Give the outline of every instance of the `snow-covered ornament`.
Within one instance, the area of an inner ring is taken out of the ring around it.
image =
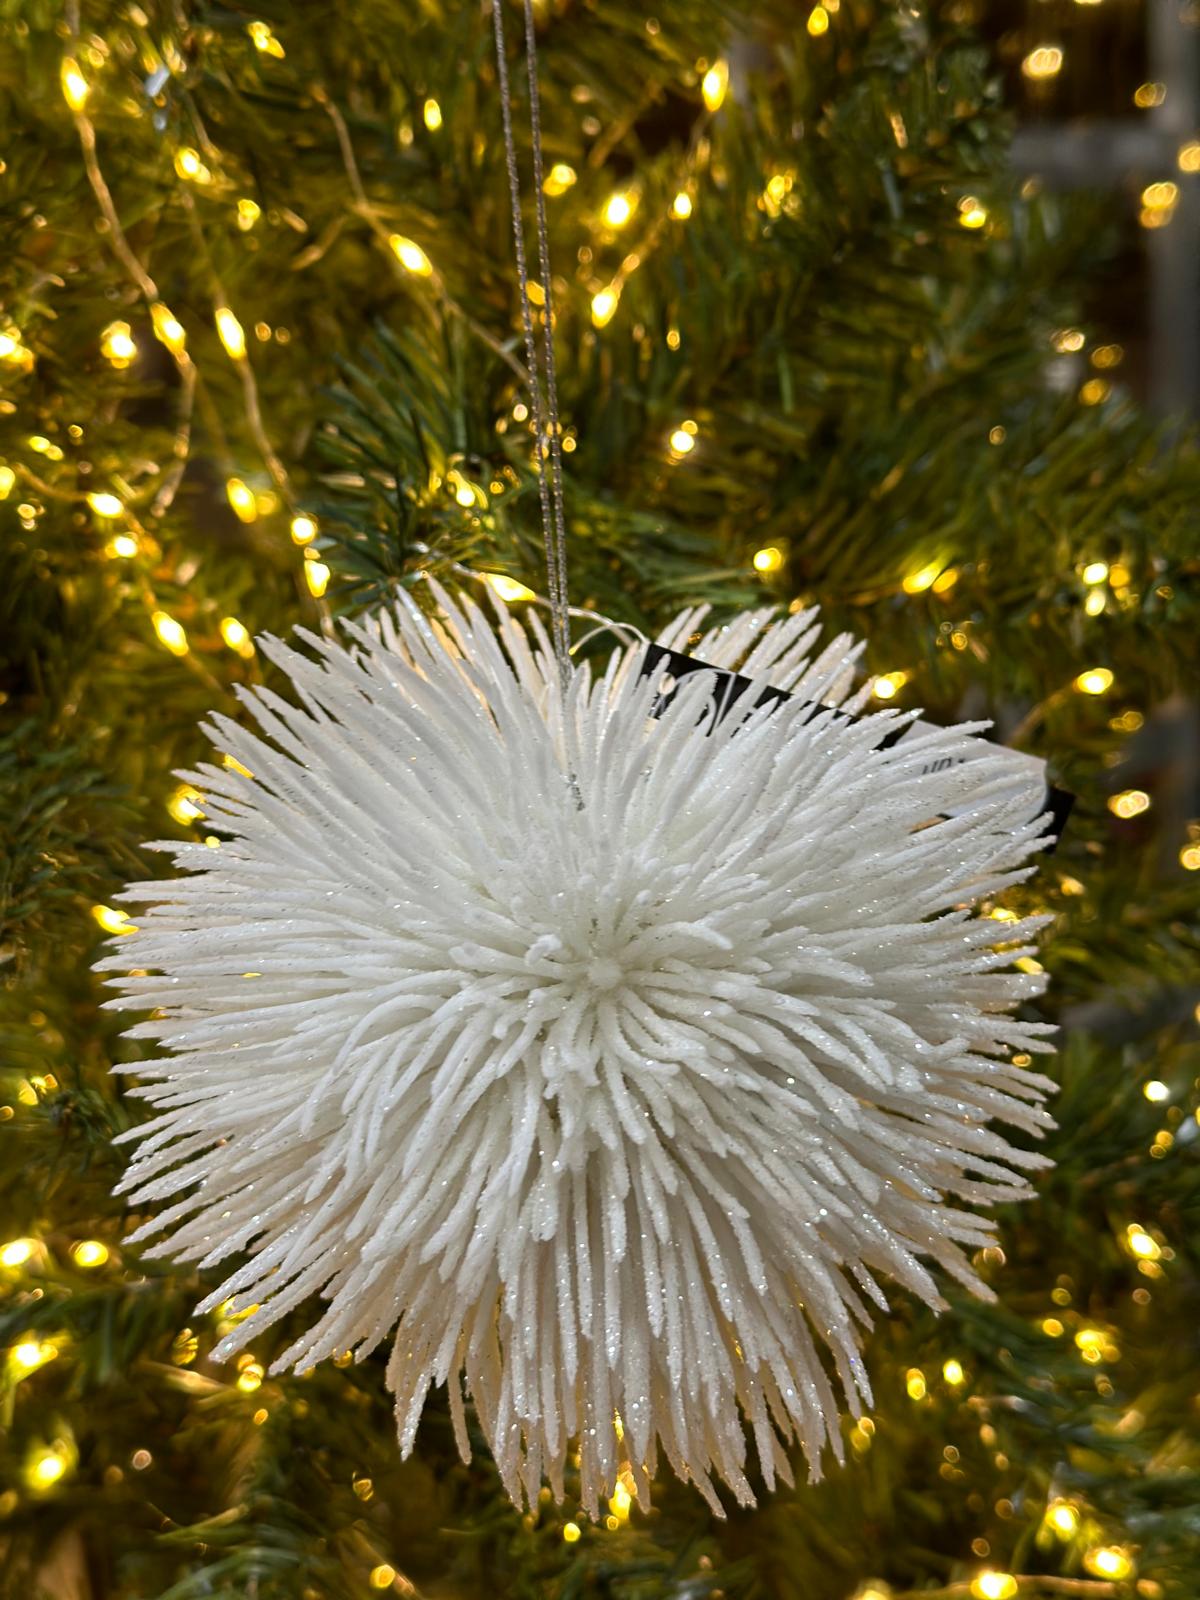
[[[463,1379],[510,1495],[535,1499],[545,1475],[560,1498],[571,1439],[578,1438],[582,1504],[593,1514],[625,1470],[644,1499],[659,1451],[718,1508],[715,1478],[749,1504],[746,1424],[767,1486],[790,1475],[783,1446],[797,1440],[815,1477],[826,1444],[840,1456],[839,1407],[870,1401],[859,1341],[883,1276],[939,1307],[929,1263],[986,1296],[965,1254],[989,1242],[991,1225],[968,1207],[1022,1198],[1043,1158],[1008,1144],[993,1122],[1040,1134],[1047,1083],[1013,1058],[1046,1047],[1043,1026],[1010,1015],[1044,980],[1012,968],[1037,920],[998,927],[971,908],[1025,877],[1039,840],[1041,796],[973,726],[929,729],[894,711],[863,715],[866,692],[850,693],[857,649],[843,636],[813,657],[816,613],[751,612],[700,637],[701,610],[680,614],[658,642],[749,678],[757,690],[720,705],[717,672],[681,675],[668,693],[638,644],[563,679],[541,626],[498,607],[499,625],[439,592],[436,621],[403,594],[394,615],[347,629],[349,645],[308,637],[308,656],[266,638],[259,647],[295,684],[294,704],[263,688],[243,695],[261,737],[218,715],[207,732],[232,762],[187,773],[222,844],[166,843],[186,875],[126,892],[148,908],[101,966],[125,975],[115,1005],[153,1013],[129,1030],[170,1052],[131,1068],[153,1108],[122,1187],[138,1209],[171,1202],[133,1237],[165,1236],[152,1252],[211,1266],[244,1256],[202,1306],[259,1304],[219,1349],[225,1357],[303,1305],[311,1323],[275,1365],[301,1368],[350,1348],[360,1357],[394,1334],[388,1376],[407,1453],[430,1385],[446,1382],[464,1456]]]

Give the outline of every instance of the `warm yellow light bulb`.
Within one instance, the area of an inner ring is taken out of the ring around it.
[[[494,573],[485,573],[484,579],[501,600],[508,604],[528,602],[536,598],[535,592],[522,583],[504,574]]]
[[[1075,1332],[1074,1341],[1084,1360],[1093,1366],[1102,1361],[1114,1362],[1119,1360],[1121,1353],[1119,1348],[1108,1334],[1098,1328],[1086,1327]],[[1157,1140],[1166,1139],[1171,1140],[1172,1136],[1164,1131],[1155,1136]]]
[[[1164,226],[1171,220],[1178,197],[1178,187],[1174,184],[1167,181],[1149,185],[1143,192],[1142,197],[1143,208],[1139,214],[1139,221],[1143,227],[1155,228]]]
[[[714,113],[719,110],[727,94],[729,78],[728,62],[719,59],[705,72],[701,86],[704,103],[709,112]]]
[[[1144,82],[1138,86],[1133,95],[1134,104],[1140,109],[1150,109],[1155,108],[1163,104],[1167,96],[1166,86],[1160,82]]]
[[[247,30],[257,50],[276,58],[284,58],[285,50],[266,22],[261,20],[254,20],[247,24]]]
[[[261,214],[261,208],[252,198],[244,197],[237,201],[237,213],[238,227],[243,231],[248,231],[255,225]]]
[[[292,539],[298,545],[305,545],[314,539],[318,531],[318,524],[315,518],[305,513],[300,513],[293,517],[290,526]]]
[[[325,563],[318,561],[305,561],[304,566],[304,573],[308,589],[314,598],[320,598],[325,594],[331,575],[330,568]]]
[[[127,534],[115,535],[104,548],[108,557],[129,559],[138,553],[138,541],[132,536]]]
[[[1180,849],[1179,858],[1181,866],[1188,871],[1195,871],[1200,870],[1200,842],[1186,844]]]
[[[0,1250],[0,1265],[6,1268],[14,1269],[23,1265],[33,1256],[37,1242],[29,1238],[19,1238],[7,1242]]]
[[[924,1399],[926,1395],[927,1389],[924,1373],[919,1368],[909,1368],[906,1374],[905,1383],[906,1391],[910,1398],[916,1401]]]
[[[824,5],[816,5],[809,14],[806,25],[807,30],[811,37],[819,37],[825,34],[830,27],[829,13]]]
[[[784,203],[794,187],[795,173],[789,169],[773,174],[767,182],[760,203],[769,215],[774,218],[781,214]]]
[[[1163,1251],[1158,1243],[1140,1224],[1130,1223],[1126,1230],[1126,1241],[1132,1254],[1142,1260],[1158,1261],[1161,1257]]]
[[[256,521],[258,514],[258,502],[254,493],[244,481],[237,477],[232,477],[226,481],[226,494],[229,505],[241,522],[249,524]]]
[[[612,228],[620,228],[629,222],[632,217],[635,207],[634,197],[628,191],[616,191],[610,196],[605,205],[603,214],[605,223]]]
[[[192,147],[184,146],[177,150],[174,159],[174,167],[180,177],[199,183],[209,183],[212,174],[202,160],[198,151]]]
[[[122,502],[116,495],[106,492],[93,492],[86,496],[87,502],[92,509],[99,515],[106,518],[112,518],[120,515],[124,508]]]
[[[610,1511],[618,1520],[623,1521],[628,1519],[632,1502],[632,1497],[629,1490],[624,1481],[618,1479],[609,1502]]]
[[[103,1265],[109,1258],[109,1250],[103,1242],[89,1239],[79,1241],[72,1247],[71,1256],[77,1266],[86,1269],[90,1269]]]
[[[958,203],[959,217],[959,222],[962,227],[971,230],[981,229],[986,223],[989,214],[985,206],[976,198],[972,196],[966,196]]]
[[[942,569],[942,562],[933,562],[926,565],[905,577],[902,584],[904,592],[911,594],[916,594],[931,588]]]
[[[1113,673],[1107,668],[1099,667],[1086,670],[1078,675],[1074,681],[1074,688],[1081,693],[1097,696],[1105,693],[1113,685]]]
[[[1062,1537],[1067,1538],[1072,1537],[1079,1527],[1079,1514],[1077,1509],[1071,1502],[1059,1500],[1053,1503],[1048,1510],[1047,1519],[1056,1532]]]
[[[189,649],[186,632],[182,625],[165,611],[155,610],[152,614],[151,621],[159,640],[167,650],[178,656],[186,655]]]
[[[1094,587],[1089,590],[1084,601],[1084,608],[1087,615],[1092,617],[1097,616],[1104,612],[1107,606],[1107,599],[1105,591],[1102,587]]]
[[[57,1356],[58,1350],[51,1344],[42,1342],[34,1338],[22,1340],[12,1347],[10,1354],[10,1362],[19,1375],[28,1375]]]
[[[65,57],[61,67],[61,84],[64,96],[71,110],[77,112],[82,111],[91,90],[76,61],[70,57]]]
[[[0,332],[0,359],[25,371],[33,370],[34,360],[32,352],[22,344],[19,333],[15,328],[10,331]]]
[[[225,616],[220,623],[220,629],[224,643],[228,647],[247,659],[254,655],[255,647],[247,629],[240,620],[232,616]]]
[[[166,306],[157,301],[151,308],[151,316],[156,338],[175,354],[182,353],[186,344],[186,335],[183,327]]]
[[[943,1376],[946,1382],[952,1386],[959,1386],[965,1381],[964,1369],[958,1359],[950,1358],[943,1365]]]
[[[1157,181],[1143,189],[1141,196],[1141,204],[1149,210],[1155,211],[1172,209],[1178,203],[1179,193],[1178,187],[1173,181]]]
[[[1014,1577],[1008,1573],[993,1571],[987,1571],[977,1575],[972,1583],[971,1592],[979,1600],[1010,1600],[1018,1594],[1018,1586]]]
[[[1143,1087],[1143,1094],[1146,1099],[1154,1103],[1164,1102],[1170,1098],[1170,1090],[1167,1084],[1157,1079],[1147,1080]]]
[[[680,220],[685,220],[691,216],[693,211],[693,202],[691,196],[685,191],[680,191],[675,195],[671,208],[673,216]]]
[[[559,162],[552,166],[543,183],[544,192],[551,197],[556,197],[566,192],[577,180],[577,174],[574,168],[566,163]]]
[[[233,360],[239,360],[245,357],[246,343],[244,331],[239,320],[230,308],[222,306],[215,311],[215,321],[219,337],[227,353]]]
[[[1022,61],[1021,68],[1024,75],[1034,80],[1050,78],[1058,74],[1063,64],[1063,51],[1058,45],[1046,45],[1036,46]]]
[[[12,468],[3,464],[0,468],[0,500],[7,499],[16,481],[16,475]]]
[[[573,1521],[568,1521],[563,1528],[563,1538],[565,1542],[573,1544],[581,1538],[581,1530],[578,1524]]]
[[[872,687],[872,693],[876,698],[887,700],[893,699],[907,681],[909,675],[903,671],[894,671],[887,674],[878,676],[874,681]]]
[[[1200,173],[1200,140],[1190,140],[1180,147],[1177,154],[1177,163],[1180,171],[1189,174]]]
[[[1136,789],[1129,789],[1109,797],[1107,804],[1109,809],[1120,819],[1127,820],[1143,813],[1150,808],[1151,802],[1149,795],[1144,791]]]
[[[387,1563],[381,1563],[372,1569],[369,1576],[369,1582],[372,1588],[385,1589],[392,1587],[396,1577],[396,1569]]]
[[[431,97],[425,99],[423,106],[423,118],[426,128],[433,133],[440,130],[443,124],[443,118],[441,109],[437,100]]]
[[[27,1481],[34,1489],[43,1489],[51,1487],[63,1477],[67,1469],[68,1459],[66,1452],[60,1449],[51,1448],[37,1451],[31,1456],[26,1472]]]
[[[752,564],[755,570],[764,575],[774,573],[782,567],[784,559],[783,551],[779,547],[771,545],[760,549],[755,552],[752,559]]]
[[[1089,563],[1083,568],[1082,577],[1084,583],[1090,585],[1103,583],[1109,575],[1109,567],[1106,561],[1095,561]]]
[[[111,364],[119,370],[128,366],[138,353],[138,347],[132,336],[129,323],[123,320],[115,320],[106,327],[101,336],[100,344],[102,353]]]
[[[176,789],[167,802],[168,813],[180,824],[186,826],[203,817],[202,796],[198,790],[189,784],[183,784]]]
[[[105,932],[116,935],[131,934],[138,931],[126,912],[103,904],[97,904],[91,908],[93,918]]]
[[[423,249],[414,241],[398,233],[389,235],[389,245],[404,268],[415,276],[427,277],[432,274],[432,264]]]
[[[680,456],[688,454],[694,449],[696,441],[693,433],[681,427],[672,432],[670,439],[670,448],[675,454]]]
[[[591,302],[591,316],[593,324],[598,328],[603,328],[611,321],[619,303],[619,291],[612,286],[597,291]]]
[[[1094,1575],[1111,1580],[1119,1580],[1129,1576],[1133,1569],[1133,1565],[1127,1553],[1119,1547],[1112,1546],[1098,1548],[1088,1551],[1084,1558],[1084,1564]]]

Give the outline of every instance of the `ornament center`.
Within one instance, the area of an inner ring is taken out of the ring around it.
[[[597,956],[590,960],[587,966],[587,978],[594,988],[605,991],[613,989],[623,980],[623,970],[618,962],[610,956]]]

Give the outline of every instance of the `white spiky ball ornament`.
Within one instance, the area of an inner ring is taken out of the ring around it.
[[[303,1367],[348,1348],[363,1356],[394,1333],[388,1376],[407,1453],[430,1385],[446,1382],[464,1456],[463,1379],[510,1495],[534,1499],[545,1476],[561,1499],[568,1448],[578,1439],[582,1503],[593,1515],[625,1471],[644,1500],[659,1452],[719,1510],[714,1478],[747,1504],[747,1423],[766,1485],[789,1475],[784,1445],[798,1441],[815,1476],[825,1444],[840,1454],[839,1407],[870,1401],[859,1341],[885,1276],[939,1307],[929,1262],[986,1295],[965,1254],[990,1241],[989,1223],[967,1207],[1021,1198],[1042,1158],[1011,1146],[992,1122],[1040,1134],[1046,1081],[1012,1059],[1046,1047],[1043,1027],[1010,1014],[1043,980],[1012,968],[1036,922],[997,928],[972,908],[1026,876],[1043,824],[1039,799],[974,727],[909,728],[896,711],[864,716],[865,692],[851,693],[857,649],[840,637],[812,660],[815,614],[750,613],[697,639],[694,656],[792,696],[767,706],[750,692],[716,712],[717,673],[691,673],[664,699],[640,645],[616,650],[601,675],[577,665],[565,689],[544,631],[498,607],[498,626],[436,589],[437,621],[401,595],[395,614],[299,653],[271,639],[259,645],[295,684],[295,704],[261,688],[243,696],[262,735],[215,716],[208,734],[236,763],[190,773],[221,846],[167,843],[185,877],[136,885],[125,898],[149,905],[103,967],[129,970],[115,1005],[154,1013],[129,1031],[170,1052],[133,1068],[152,1107],[122,1188],[139,1209],[170,1201],[134,1238],[165,1234],[155,1253],[234,1268],[203,1305],[259,1303],[218,1351],[227,1356],[303,1305],[311,1323],[276,1365]],[[683,652],[704,614],[689,610],[658,641]]]

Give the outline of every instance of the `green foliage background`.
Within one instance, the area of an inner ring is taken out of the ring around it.
[[[481,570],[543,586],[528,427],[516,419],[517,307],[487,7],[461,0],[273,2],[257,11],[178,0],[83,5],[0,0],[0,295],[12,352],[0,365],[4,580],[1,597],[0,1199],[7,1238],[34,1241],[28,1259],[0,1267],[2,1596],[335,1599],[371,1593],[371,1572],[402,1594],[838,1600],[870,1590],[965,1595],[983,1567],[1020,1574],[1022,1594],[1193,1596],[1200,1585],[1200,1417],[1197,1412],[1197,885],[1179,863],[1196,794],[1162,752],[1187,733],[1197,617],[1197,453],[1186,434],[1155,431],[1088,353],[1055,348],[1079,314],[1073,296],[1113,245],[1103,207],[1015,187],[987,54],[935,4],[844,0],[815,38],[790,4],[679,0],[652,16],[625,0],[557,0],[538,9],[547,155],[577,176],[550,204],[574,600],[645,628],[699,598],[722,610],[805,597],[867,637],[871,670],[908,672],[899,700],[938,718],[990,714],[1000,735],[1045,757],[1079,799],[1065,844],[1015,904],[1054,912],[1042,958],[1053,979],[1044,1012],[1064,1024],[1055,1161],[1037,1202],[1001,1219],[1000,1250],[983,1263],[1000,1303],[954,1302],[940,1322],[900,1295],[868,1348],[880,1403],[844,1469],[716,1522],[691,1491],[661,1479],[653,1514],[563,1540],[573,1506],[512,1510],[482,1448],[462,1467],[440,1396],[403,1464],[376,1362],[244,1387],[209,1359],[220,1319],[191,1316],[202,1284],[121,1244],[132,1223],[108,1194],[123,1164],[109,1141],[139,1114],[108,1069],[131,1059],[89,970],[102,936],[91,909],[157,866],[142,841],[200,831],[165,809],[202,745],[196,722],[266,670],[224,643],[222,619],[278,633],[372,606],[425,570],[477,589]],[[314,602],[288,521],[314,515],[329,589]],[[155,293],[187,331],[185,359],[154,338],[149,302]],[[213,325],[223,303],[245,327],[249,358],[230,360]],[[718,56],[732,62],[727,100],[708,112],[699,79]],[[138,354],[118,370],[102,349],[111,323],[127,321]],[[1105,801],[1128,786],[1151,793],[1150,812],[1122,822]],[[1084,565],[1110,562],[1101,615],[1085,613]],[[638,200],[627,228],[606,228],[602,208],[617,187]],[[66,56],[91,86],[77,117],[59,87]],[[186,629],[186,655],[164,649],[151,619],[161,611]],[[592,295],[617,281],[621,300],[608,326],[593,326]],[[434,272],[407,273],[387,241],[415,240]],[[230,477],[263,499],[251,523],[229,509]],[[1076,693],[1075,675],[1102,666],[1114,675],[1105,695]],[[668,441],[685,417],[697,423],[696,449],[680,461]],[[1077,1507],[1078,1527],[1061,1535],[1045,1519],[1057,1498]],[[33,1341],[58,1353],[31,1373],[11,1351]],[[127,509],[108,520],[87,505],[91,491],[117,493]],[[1134,1222],[1162,1254],[1139,1266],[1127,1243]],[[84,1238],[103,1242],[108,1261],[85,1269],[71,1251]],[[30,1480],[47,1449],[65,1466],[53,1485]],[[208,181],[180,175],[179,150],[194,150]],[[964,196],[988,211],[982,229],[960,224]],[[915,594],[903,582],[928,566],[944,576]],[[783,558],[763,577],[751,558],[770,546]],[[681,188],[694,200],[686,222],[668,214]],[[1096,1551],[1123,1553],[1113,1582]]]

